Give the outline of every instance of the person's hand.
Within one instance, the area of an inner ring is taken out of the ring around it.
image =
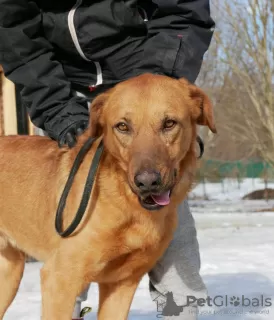
[[[75,123],[68,127],[60,136],[58,140],[58,143],[59,147],[62,147],[66,145],[70,148],[74,147],[77,141],[77,137],[81,135],[86,129],[88,126],[88,121],[86,120],[82,120],[80,121]]]

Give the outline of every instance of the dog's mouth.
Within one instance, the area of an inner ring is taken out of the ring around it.
[[[152,193],[144,197],[139,196],[139,201],[142,207],[146,209],[151,211],[158,210],[170,204],[171,189],[167,191],[156,194]]]

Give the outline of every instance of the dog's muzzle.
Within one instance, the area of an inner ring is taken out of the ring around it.
[[[166,206],[170,203],[170,197],[171,191],[170,189],[166,190],[162,190],[162,180],[160,172],[153,170],[146,170],[136,174],[134,178],[135,187],[137,188],[139,196],[139,201],[142,207],[150,211],[154,210],[158,210]]]

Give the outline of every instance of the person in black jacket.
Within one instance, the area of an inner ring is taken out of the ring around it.
[[[146,72],[165,75],[176,78],[184,77],[193,83],[196,79],[205,53],[209,46],[214,28],[214,23],[210,16],[209,0],[103,0],[99,1],[79,0],[0,0],[0,63],[3,67],[6,76],[20,88],[21,97],[33,123],[47,133],[50,137],[58,142],[60,147],[67,145],[72,148],[77,140],[77,136],[83,132],[87,126],[89,117],[88,100],[119,82]],[[171,291],[177,304],[182,306],[188,294],[204,296],[205,288],[199,274],[199,253],[194,223],[186,202],[179,209],[180,225],[166,254],[150,273],[150,287],[153,298],[164,298],[166,292]],[[179,319],[196,319],[195,312],[182,312]]]

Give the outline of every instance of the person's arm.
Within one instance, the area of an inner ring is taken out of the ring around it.
[[[50,137],[56,140],[60,140],[65,131],[76,126],[75,131],[77,128],[77,123],[87,123],[89,115],[87,103],[84,99],[72,96],[70,83],[66,78],[61,64],[54,59],[54,53],[53,48],[49,42],[43,36],[41,17],[40,11],[35,1],[21,0],[0,0],[0,63],[3,67],[6,77],[20,87],[23,102],[26,106],[32,121],[36,126],[43,129],[48,133]]]
[[[177,78],[184,77],[194,83],[200,70],[204,54],[209,47],[215,25],[210,16],[210,11],[209,0],[151,0],[157,7],[152,17],[148,22],[149,39],[145,42],[144,55],[140,69],[145,71],[165,74]]]

